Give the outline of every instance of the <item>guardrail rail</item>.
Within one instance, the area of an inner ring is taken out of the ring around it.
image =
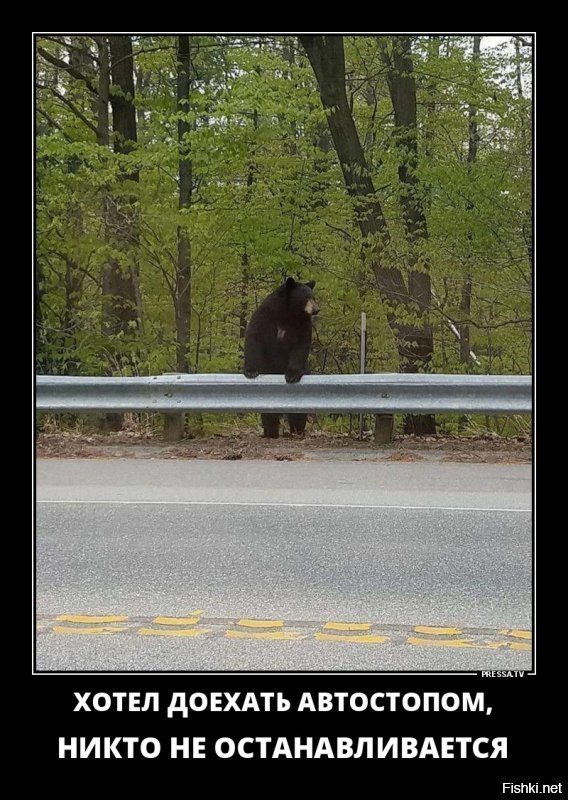
[[[530,414],[532,410],[532,376],[385,374],[304,376],[298,384],[286,384],[283,375],[264,375],[250,381],[240,374],[173,374],[145,377],[96,377],[38,376],[36,382],[36,410],[51,412],[124,412],[133,411],[170,413],[183,412],[371,413],[376,414],[410,413],[418,414],[448,412],[486,414]]]

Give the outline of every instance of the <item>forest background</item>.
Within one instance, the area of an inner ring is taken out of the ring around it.
[[[286,276],[315,281],[320,308],[311,356],[312,373],[359,373],[360,312],[367,313],[366,372],[530,374],[532,362],[532,38],[525,36],[438,35],[282,36],[191,35],[48,35],[36,35],[36,175],[35,338],[39,374],[133,376],[173,372],[241,372],[244,334],[251,312]],[[398,421],[407,433],[430,434],[441,428],[475,433],[482,426],[501,433],[527,431],[527,420],[456,417],[407,417]],[[188,432],[209,433],[235,426],[236,418],[204,415],[188,420]],[[347,418],[319,418],[318,425],[330,430],[346,430]],[[108,414],[98,422],[110,429],[122,426],[122,417]],[[159,430],[161,417],[144,415],[144,424]],[[66,415],[57,425],[78,425],[78,416]],[[244,424],[259,425],[252,415]]]

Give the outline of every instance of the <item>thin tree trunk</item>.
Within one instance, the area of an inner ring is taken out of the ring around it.
[[[469,105],[468,112],[468,144],[467,167],[468,175],[471,179],[472,166],[476,163],[479,143],[477,104],[472,100]],[[471,305],[473,281],[471,270],[471,261],[472,257],[471,248],[472,234],[468,232],[468,251],[467,256],[468,264],[467,271],[462,284],[459,308],[462,319],[471,319]],[[459,351],[460,363],[464,365],[465,371],[469,373],[472,360],[471,356],[470,327],[467,323],[458,322],[457,327],[459,334]],[[470,77],[470,85],[472,92],[475,90],[480,54],[481,35],[474,35],[473,42],[473,52]],[[468,423],[468,416],[460,416],[457,428],[461,431],[466,430]],[[466,211],[471,212],[474,207],[473,199],[469,198],[466,203]]]
[[[121,189],[127,181],[138,183],[139,177],[137,168],[122,169],[119,175],[119,191],[115,196],[108,195],[104,198],[105,234],[113,247],[123,252],[130,265],[125,267],[118,258],[111,257],[104,268],[102,286],[102,331],[109,339],[109,350],[116,360],[115,369],[122,364],[120,348],[113,346],[117,337],[121,336],[120,345],[131,340],[140,326],[141,314],[137,264],[132,265],[131,256],[137,244],[136,196]],[[110,59],[110,73],[114,90],[108,94],[112,109],[113,145],[115,153],[127,155],[133,152],[137,143],[132,44],[131,37],[127,35],[110,35],[108,39]],[[107,414],[106,419],[106,429],[120,429],[122,422],[122,414]],[[105,122],[104,92],[99,107],[101,114],[98,127],[100,138],[104,139],[103,127]]]
[[[426,86],[427,97],[426,104],[426,122],[424,136],[424,157],[428,163],[433,156],[434,131],[433,127],[436,116],[437,105],[436,107],[437,84],[435,75],[430,74]],[[428,65],[432,59],[437,64],[439,57],[441,40],[439,35],[429,36],[428,45]],[[430,211],[432,194],[430,185],[425,187],[425,207],[428,212]]]
[[[241,274],[240,297],[239,322],[239,333],[240,349],[243,350],[244,346],[244,339],[248,322],[248,294],[250,275],[250,261],[245,242],[241,258]]]
[[[250,257],[247,248],[247,241],[245,240],[243,244],[243,250],[241,256],[240,308],[239,311],[239,350],[244,353],[244,342],[246,330],[248,323],[248,296],[250,281]],[[248,166],[245,197],[244,203],[246,209],[252,198],[254,179],[254,175],[256,167],[255,160],[255,150],[253,150]],[[258,127],[258,110],[255,108],[252,115],[253,121],[253,128],[256,133]],[[293,54],[288,58],[286,54],[287,50],[286,40],[285,39],[284,52],[284,56],[291,64],[290,57],[293,61]],[[255,68],[256,73],[260,76],[261,72],[259,64]],[[262,51],[263,42],[261,40],[258,45],[259,53]]]
[[[110,83],[110,61],[108,41],[107,37],[103,36],[95,36],[98,49],[99,73],[97,100],[97,141],[100,146],[109,147],[109,105]]]
[[[108,148],[110,144],[109,129],[110,120],[109,115],[110,80],[110,59],[108,37],[100,35],[95,37],[98,50],[99,73],[96,99],[97,105],[97,142],[101,147]],[[109,210],[111,206],[110,195],[107,190],[103,188],[102,201],[102,215],[104,227],[104,239],[108,244],[112,240],[110,229]],[[120,430],[122,426],[122,415],[118,414],[108,413],[102,417],[102,430]],[[103,269],[102,324],[103,332],[105,327],[105,311],[106,301],[104,293],[104,286],[105,276],[108,269],[106,265]]]
[[[526,247],[529,265],[532,274],[533,268],[533,240],[532,217],[530,209],[529,212],[523,215],[522,229],[523,237],[526,243]],[[521,61],[520,41],[515,37],[515,71],[517,95],[520,101],[524,99],[522,84]],[[522,114],[520,121],[521,142],[522,144],[523,154],[527,153],[529,146],[526,123],[524,114]]]
[[[40,351],[43,337],[43,312],[42,308],[43,286],[43,273],[40,262],[36,254],[34,267],[34,346],[36,367],[36,371],[41,374],[43,367],[42,355]]]
[[[477,160],[479,141],[477,110],[477,104],[472,100],[469,105],[468,112],[468,144],[467,167],[468,174],[471,178],[472,167]],[[463,319],[471,319],[471,303],[473,278],[471,272],[471,266],[470,265],[463,281],[459,308]],[[467,372],[471,363],[470,328],[468,324],[459,322],[457,326],[460,336],[460,362],[466,366]],[[481,36],[475,35],[473,41],[473,53],[471,69],[470,85],[473,91],[475,87],[479,61]],[[466,203],[466,210],[471,212],[475,206],[470,196]],[[468,261],[472,261],[471,242],[472,237],[470,232],[468,239],[470,246],[467,255]]]
[[[175,274],[175,285],[174,304],[176,339],[176,371],[183,373],[190,373],[189,356],[191,320],[191,245],[188,229],[188,219],[192,195],[192,164],[189,138],[190,126],[187,116],[190,110],[191,70],[190,36],[185,34],[177,37],[176,49],[177,57],[177,110],[179,115],[178,122],[178,161],[179,187],[178,208],[184,216],[183,223],[177,226],[177,262]],[[185,413],[164,414],[164,438],[169,441],[177,441],[183,437],[185,425]]]
[[[176,276],[176,369],[181,372],[189,372],[189,358],[191,315],[191,247],[187,224],[179,224],[177,229],[178,253]],[[190,124],[187,118],[179,117],[178,122],[179,174],[179,208],[187,221],[192,197],[192,164],[189,140]],[[179,35],[177,45],[177,105],[179,114],[188,114],[190,107],[191,71],[190,56],[190,35]]]
[[[409,36],[391,36],[391,49],[382,36],[377,38],[382,59],[387,69],[386,77],[394,113],[394,138],[399,159],[398,173],[400,185],[400,201],[406,236],[409,245],[408,260],[408,292],[414,306],[412,310],[416,323],[405,326],[399,351],[403,357],[401,361],[401,372],[413,373],[428,370],[433,352],[433,333],[429,317],[431,302],[431,285],[428,260],[420,257],[420,246],[428,237],[423,191],[417,176],[418,156],[416,88],[411,50],[411,41]],[[405,415],[404,432],[422,435],[436,433],[434,415]]]
[[[148,80],[147,80],[149,73],[144,72],[140,67],[135,70],[135,87],[137,96],[140,97],[148,84]],[[137,131],[138,135],[142,135],[146,123],[144,108],[140,106],[136,106]]]
[[[130,36],[112,35],[109,39],[112,82],[116,90],[109,94],[112,108],[113,144],[115,153],[128,155],[135,149],[137,141],[136,120],[134,102],[133,56]],[[135,276],[131,268],[124,268],[118,259],[112,257],[104,268],[103,279],[103,332],[111,337],[121,334],[128,337],[139,322]],[[120,196],[107,198],[107,232],[111,241],[118,249],[127,253],[136,243],[136,196],[130,195],[123,196],[121,191]],[[126,181],[139,182],[138,169],[122,170],[118,179],[123,185]]]
[[[293,76],[293,68],[295,64],[295,58],[294,39],[291,37],[285,37],[282,49],[282,55],[284,59],[289,65],[289,72],[284,72],[283,78],[291,80]],[[291,141],[287,146],[288,152],[292,155],[298,155],[298,147],[296,142],[298,134],[298,128],[294,119],[289,124],[291,135]],[[278,115],[281,125],[285,124],[284,115]]]
[[[247,242],[245,241],[243,247],[243,251],[241,255],[241,275],[240,298],[239,325],[239,339],[241,351],[244,347],[244,340],[246,329],[248,322],[248,295],[250,280],[250,257],[247,250]],[[246,209],[252,198],[254,180],[255,166],[254,157],[250,161],[248,166],[245,198],[244,202]],[[256,109],[253,112],[253,127],[255,131],[258,129],[258,113]]]
[[[78,312],[78,303],[82,293],[83,278],[77,260],[68,253],[65,258],[65,274],[64,281],[65,303],[62,318],[62,327],[64,331],[65,350],[73,355],[76,351],[76,327]],[[94,73],[92,55],[88,52],[84,39],[80,37],[72,37],[72,46],[69,50],[69,62],[72,68],[85,75],[92,77]],[[84,233],[83,215],[81,205],[71,202],[68,209],[69,229],[72,241],[80,241]],[[67,166],[69,174],[76,174],[80,166],[80,159],[72,155],[67,162]],[[78,364],[71,359],[66,359],[63,370],[65,374],[75,374]],[[97,98],[93,98],[93,107]],[[69,92],[72,99],[73,92]]]

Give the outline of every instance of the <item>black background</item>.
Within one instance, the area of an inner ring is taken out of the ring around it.
[[[565,333],[543,343],[544,333],[555,315],[564,316],[559,290],[565,282],[566,248],[561,228],[545,234],[548,198],[554,195],[553,207],[565,207],[557,188],[566,182],[565,170],[559,174],[563,136],[557,137],[564,124],[548,109],[541,36],[536,73],[538,92],[537,135],[536,218],[539,222],[536,307],[536,389],[537,413],[534,417],[536,488],[544,487],[543,471],[556,496],[547,501],[539,490],[536,508],[536,603],[533,630],[536,648],[536,674],[517,678],[484,678],[479,675],[268,674],[84,675],[32,674],[32,636],[28,636],[26,706],[20,706],[17,722],[26,724],[33,747],[33,767],[44,762],[57,766],[59,776],[78,761],[58,758],[58,737],[157,737],[163,746],[160,757],[150,760],[136,758],[150,764],[167,762],[170,775],[173,762],[169,760],[170,737],[207,737],[206,760],[176,760],[195,771],[196,765],[227,764],[227,776],[237,761],[258,767],[258,759],[215,759],[214,744],[219,737],[243,738],[259,736],[317,738],[410,736],[420,739],[425,736],[508,737],[508,759],[373,759],[375,783],[360,785],[356,779],[366,759],[341,759],[341,769],[353,791],[404,798],[409,787],[416,787],[416,796],[453,797],[502,797],[502,781],[556,783],[562,780],[564,757],[564,724],[566,657],[562,654],[568,642],[564,629],[566,568],[558,550],[565,545],[565,525],[560,478],[565,471],[561,459],[547,460],[545,443],[552,441],[561,448],[565,413],[559,392],[545,395],[558,401],[554,408],[546,408],[544,386],[565,370]],[[242,692],[281,691],[294,708],[303,692],[457,692],[483,692],[493,714],[474,712],[294,712],[190,712],[186,720],[179,714],[168,720],[166,712],[173,692]],[[159,692],[159,712],[75,712],[75,692],[130,692]],[[103,761],[90,759],[81,762],[92,774]],[[386,777],[397,777],[396,791],[386,791]],[[269,762],[279,770],[291,760],[281,758]],[[556,161],[547,171],[545,160],[547,151]],[[553,353],[547,368],[545,347]],[[556,427],[547,437],[546,422]],[[551,143],[550,124],[556,130]],[[547,243],[554,243],[549,256]],[[247,787],[234,785],[240,792]]]

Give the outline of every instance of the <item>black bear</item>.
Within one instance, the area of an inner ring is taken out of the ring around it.
[[[284,374],[287,383],[299,382],[308,369],[307,363],[312,339],[312,318],[320,312],[313,295],[314,281],[299,283],[289,276],[284,284],[266,298],[252,315],[245,334],[244,363],[244,375],[251,380],[261,374]],[[280,414],[261,414],[264,437],[278,438]],[[291,433],[304,434],[307,418],[306,414],[288,414]]]

